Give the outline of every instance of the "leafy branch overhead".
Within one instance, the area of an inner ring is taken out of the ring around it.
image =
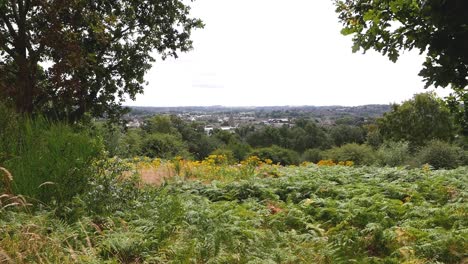
[[[467,88],[468,84],[468,37],[468,2],[464,0],[382,0],[378,1],[372,0],[335,0],[336,10],[343,25],[342,33],[346,35],[353,35],[353,51],[373,49],[389,57],[394,63],[398,58],[402,50],[418,49],[426,58],[419,75],[423,77],[426,88],[430,86],[441,87],[453,86],[455,92],[451,101],[465,105],[465,115],[462,111],[460,119],[464,119],[462,123],[468,131],[466,112],[466,106],[468,102]]]
[[[371,48],[386,55],[393,61],[398,60],[400,50],[411,50],[415,48],[426,54],[426,61],[420,75],[424,77],[426,82],[426,87],[432,85],[445,87],[451,84],[461,88],[468,86],[468,49],[468,17],[465,12],[468,8],[468,2],[461,0],[444,1],[438,0],[419,1],[411,0],[387,0],[383,1],[361,0],[336,1],[339,17],[344,26],[342,33],[346,35],[353,34],[354,45],[353,50],[357,51],[362,48],[365,52]]]
[[[190,17],[190,7],[179,0],[163,1],[150,0],[146,1],[99,0],[95,1],[80,0],[68,1],[23,0],[0,1],[0,70],[3,76],[0,80],[1,96],[10,100],[20,112],[51,112],[59,118],[79,119],[86,111],[96,116],[118,113],[119,106],[126,95],[133,99],[135,95],[143,92],[144,75],[150,68],[156,57],[155,50],[163,59],[170,56],[177,57],[178,52],[187,52],[193,47],[190,38],[192,30],[203,26],[201,20]]]

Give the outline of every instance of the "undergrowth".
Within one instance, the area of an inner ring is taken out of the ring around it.
[[[90,189],[74,198],[66,213],[59,217],[51,210],[38,210],[31,213],[16,207],[8,207],[0,211],[0,259],[7,263],[307,263],[467,263],[466,253],[468,230],[467,196],[468,168],[434,171],[428,168],[411,170],[387,168],[306,165],[299,167],[275,167],[266,164],[263,171],[257,171],[246,179],[217,178],[209,182],[181,176],[172,178],[159,187],[143,186],[137,178],[121,176],[128,169],[119,159],[99,165],[100,170],[92,180]],[[267,165],[275,168],[275,175],[263,175]]]

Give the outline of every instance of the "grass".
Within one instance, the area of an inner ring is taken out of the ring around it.
[[[72,197],[84,190],[92,173],[89,166],[93,160],[100,158],[103,148],[99,139],[90,137],[89,131],[75,129],[66,123],[53,122],[41,117],[30,118],[13,114],[6,108],[0,105],[0,115],[8,118],[0,118],[0,127],[5,128],[0,131],[0,165],[9,171],[16,178],[11,187],[11,192],[21,194],[28,197],[32,201],[48,204],[53,202],[64,203],[70,201]]]

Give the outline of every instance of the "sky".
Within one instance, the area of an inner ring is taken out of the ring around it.
[[[138,95],[135,101],[127,100],[126,105],[137,106],[202,106],[219,105],[230,106],[337,105],[352,106],[368,104],[378,104],[399,103],[410,98],[416,93],[424,92],[422,78],[417,75],[425,58],[416,51],[403,53],[397,63],[393,63],[379,53],[370,51],[365,54],[351,52],[351,37],[340,35],[341,26],[334,11],[333,0],[293,0],[289,1],[269,0],[197,0],[192,4],[192,16],[203,19],[206,28],[193,32],[194,49],[187,53],[183,53],[176,59],[157,60],[145,77],[149,83],[143,95]],[[443,96],[448,94],[449,90],[437,89],[437,93]]]

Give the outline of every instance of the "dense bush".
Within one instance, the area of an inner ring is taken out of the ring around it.
[[[396,166],[403,165],[408,163],[410,157],[409,148],[409,144],[406,142],[396,142],[390,141],[384,143],[378,150],[377,152],[378,164],[385,166]]]
[[[319,149],[307,149],[302,155],[302,161],[317,163],[321,160],[323,160],[323,155],[321,150]]]
[[[375,154],[374,150],[370,147],[366,145],[361,145],[354,143],[350,143],[352,144],[347,144],[340,147],[337,147],[324,151],[324,157],[331,160],[336,161],[353,161],[357,165],[369,165],[373,163],[375,159]]]
[[[227,147],[229,149],[233,152],[234,158],[238,161],[240,161],[246,159],[248,155],[252,150],[252,147],[246,143],[243,143],[239,141],[234,141],[236,142],[230,142]]]
[[[186,157],[189,156],[186,144],[178,137],[170,134],[154,133],[155,134],[150,134],[145,137],[142,144],[142,149],[141,151],[142,155],[153,158],[157,157],[165,159],[170,159],[178,155]]]
[[[297,164],[301,161],[300,160],[298,153],[294,151],[276,146],[271,146],[273,147],[261,148],[253,150],[250,154],[250,156],[258,156],[261,160],[269,159],[273,161],[273,163],[279,163],[282,165],[290,165]]]
[[[417,156],[417,160],[421,166],[421,164],[429,164],[435,168],[438,169],[442,168],[446,169],[455,168],[460,165],[464,157],[464,152],[460,148],[439,140],[434,140],[430,142],[425,146],[421,149]]]
[[[52,122],[40,117],[34,119],[11,115],[6,108],[2,108],[0,115],[9,117],[9,119],[2,118],[0,126],[5,129],[0,130],[0,142],[1,164],[11,172],[14,178],[13,189],[15,193],[27,196],[45,203],[55,201],[60,204],[70,201],[72,197],[86,190],[89,179],[92,175],[91,163],[102,156],[103,150],[102,142],[98,138],[94,138],[86,131],[74,129],[67,124]]]
[[[122,138],[121,145],[120,149],[122,150],[122,154],[118,156],[129,158],[141,155],[142,141],[141,130],[137,129],[129,129]]]

